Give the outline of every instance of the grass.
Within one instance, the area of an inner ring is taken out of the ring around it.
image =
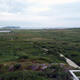
[[[63,62],[60,58],[60,57],[56,55],[54,55],[58,53],[62,53],[66,56],[70,58],[78,64],[79,64],[80,60],[79,61],[80,56],[79,51],[80,53],[79,47],[80,49],[80,41],[79,43],[80,38],[79,33],[80,35],[80,29],[64,29],[60,30],[62,29],[58,30],[60,29],[56,30],[44,30],[46,29],[42,30],[26,30],[22,29],[24,30],[14,30],[10,33],[0,33],[0,56],[2,57],[0,61],[0,63],[3,62],[7,61],[11,60],[10,61],[14,59],[15,61],[20,55],[24,54],[28,56],[32,56],[33,58],[38,57],[36,58],[41,57],[52,58],[50,59],[54,61],[52,62]],[[46,53],[46,55],[44,55],[42,54],[46,52],[43,51],[42,47],[43,49],[44,47],[49,49],[50,51],[52,49],[51,53],[49,50],[49,53]],[[9,59],[6,58],[8,57]],[[75,53],[75,57],[74,55]],[[51,55],[48,55],[49,54]]]
[[[49,30],[51,29],[47,30],[46,29],[40,30],[12,30],[12,32],[8,33],[0,33],[0,64],[4,64],[11,65],[12,63],[16,64],[17,63],[23,64],[23,66],[27,66],[31,64],[31,65],[37,63],[43,64],[44,62],[44,64],[57,63],[64,63],[66,64],[65,60],[59,56],[60,53],[64,54],[64,55],[72,60],[79,65],[80,65],[80,35],[79,37],[80,33],[80,29],[79,28],[77,29],[61,29]],[[47,80],[51,80],[51,78],[48,79],[48,76],[47,78],[42,76],[36,76],[39,73],[37,72],[38,73],[34,72],[36,71],[32,72],[29,71],[30,75],[27,76],[30,76],[32,75],[32,73],[34,74],[33,78],[32,80]],[[11,74],[9,71],[8,75],[6,73],[0,74],[0,76],[2,76],[7,75],[6,78],[6,80],[11,80],[10,77],[10,73],[11,75],[13,78],[12,73],[15,77],[15,75],[19,73],[19,72],[15,71],[17,72],[11,72]],[[15,79],[16,80],[20,80],[23,78],[19,77],[21,78]],[[23,70],[20,75],[18,77],[22,74]],[[36,77],[36,79],[34,77],[35,75]],[[45,50],[46,48],[47,50],[47,51]],[[28,77],[29,78],[28,80],[30,79],[31,80],[29,77]],[[59,70],[58,72],[60,72]],[[64,73],[63,71],[62,73]],[[43,74],[42,72],[41,74]],[[9,75],[9,79],[8,77]],[[56,80],[55,78],[54,80]],[[59,78],[58,80],[60,80]]]

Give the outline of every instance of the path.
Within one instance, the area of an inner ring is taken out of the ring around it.
[[[75,68],[79,68],[80,70],[80,66],[79,66],[74,62],[73,61],[66,57],[62,54],[60,54],[60,57],[64,57],[67,63],[71,66]]]

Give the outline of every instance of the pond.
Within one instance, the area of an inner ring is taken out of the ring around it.
[[[6,32],[12,32],[8,30],[3,30],[5,31],[0,31],[0,32],[4,33],[3,32],[5,33]]]

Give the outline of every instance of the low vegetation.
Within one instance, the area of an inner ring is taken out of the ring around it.
[[[80,35],[80,29],[63,29],[49,30],[43,29],[45,30],[11,30],[11,32],[9,33],[0,33],[0,76],[1,80],[22,80],[22,79],[24,75],[24,80],[53,80],[54,77],[54,80],[69,80],[68,77],[67,71],[65,74],[65,70],[61,70],[63,69],[58,66],[58,70],[57,68],[54,72],[49,71],[52,69],[50,67],[43,71],[38,71],[30,70],[26,69],[26,68],[31,65],[38,64],[44,64],[48,65],[52,63],[58,64],[62,63],[68,66],[65,60],[65,59],[60,57],[60,53],[64,54],[64,55],[72,60],[79,65],[80,65],[80,38],[79,33]],[[17,72],[17,68],[16,70],[12,70],[12,72],[9,71],[9,68],[13,65],[15,65],[15,67],[20,67],[20,68]],[[28,71],[24,71],[25,69]],[[50,74],[50,75],[47,74],[51,73]],[[21,65],[22,67],[19,66]],[[54,67],[53,69],[55,69]],[[3,66],[5,67],[2,67]],[[28,76],[25,76],[26,75]],[[62,77],[63,76],[65,77]],[[16,79],[13,79],[14,78]],[[63,78],[65,79],[62,79]]]

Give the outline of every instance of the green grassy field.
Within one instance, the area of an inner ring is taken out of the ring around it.
[[[47,30],[23,30],[25,29],[21,30],[13,30],[9,33],[0,33],[0,64],[7,64],[7,65],[14,62],[14,63],[18,63],[19,61],[24,59],[24,63],[27,62],[31,62],[34,61],[38,63],[44,63],[48,64],[53,63],[64,63],[66,64],[65,60],[59,56],[60,53],[64,54],[64,55],[72,60],[79,65],[80,65],[80,30],[79,28],[77,29],[63,29]],[[43,78],[39,80],[48,80],[47,78],[43,79]],[[50,80],[52,78],[48,79]],[[37,79],[32,79],[35,80]],[[28,63],[30,64],[32,63]],[[15,80],[17,80],[16,78]],[[54,80],[56,80],[55,78]]]
[[[31,55],[33,58],[38,57],[43,57],[48,58],[50,57],[51,61],[56,62],[56,61],[59,62],[63,60],[59,59],[59,57],[57,53],[62,53],[74,61],[78,64],[80,63],[80,52],[79,54],[80,50],[80,29],[61,29],[63,30],[59,29],[61,30],[14,30],[10,33],[0,33],[0,58],[1,56],[0,61],[0,63],[3,62],[14,60],[18,59],[20,57],[18,56],[24,55],[28,56],[30,59]],[[45,51],[44,52],[43,48],[47,48],[49,51],[48,50],[49,54],[48,52],[46,55],[44,55]],[[54,57],[52,61],[52,58],[50,56],[53,56]],[[48,57],[47,56],[48,54]]]

